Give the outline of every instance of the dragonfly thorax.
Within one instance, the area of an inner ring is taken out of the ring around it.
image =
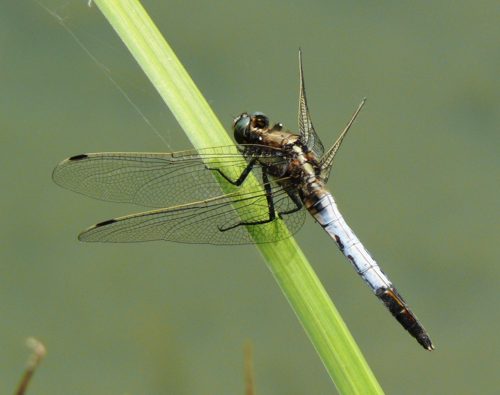
[[[283,130],[283,124],[279,122],[270,127],[269,118],[261,112],[256,112],[252,113],[243,113],[233,120],[233,126],[234,136],[237,143],[245,145],[253,145],[260,146],[260,148],[267,147],[276,152],[276,148],[284,152],[291,149],[292,146],[298,144],[303,148],[307,148],[302,143],[299,135]]]

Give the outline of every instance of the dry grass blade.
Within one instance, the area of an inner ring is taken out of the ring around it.
[[[46,354],[46,350],[45,346],[41,342],[36,339],[31,337],[27,339],[26,343],[28,347],[33,351],[29,358],[23,375],[17,388],[15,395],[24,395],[29,384],[37,368]]]

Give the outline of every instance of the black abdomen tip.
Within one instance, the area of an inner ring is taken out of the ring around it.
[[[435,349],[435,348],[431,340],[427,334],[425,333],[421,333],[420,335],[416,337],[417,340],[419,344],[429,351],[431,351]]]

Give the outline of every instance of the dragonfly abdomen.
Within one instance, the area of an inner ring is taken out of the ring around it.
[[[311,213],[335,242],[341,251],[351,263],[357,272],[403,327],[426,349],[430,351],[434,348],[430,339],[425,330],[391,282],[345,221],[337,206],[333,197],[329,192],[323,190],[310,197],[306,205]]]
[[[430,338],[426,331],[409,308],[403,298],[394,287],[387,289],[380,289],[376,294],[397,320],[423,347],[430,351],[434,349],[434,347]]]
[[[376,294],[380,288],[385,289],[392,287],[392,283],[383,272],[345,221],[338,209],[332,195],[325,191],[323,195],[309,210],[311,213],[335,242],[341,251],[351,263],[357,272]]]

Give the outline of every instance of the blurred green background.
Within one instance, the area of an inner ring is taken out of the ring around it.
[[[326,146],[331,145],[363,96],[369,100],[338,156],[329,185],[349,223],[373,253],[429,331],[438,349],[426,353],[396,322],[362,282],[320,227],[310,219],[296,237],[344,318],[387,394],[498,394],[499,215],[499,46],[498,3],[491,1],[381,2],[255,2],[149,1],[143,3],[228,130],[233,117],[243,111],[259,110],[295,129],[298,88],[297,49],[302,46],[310,109],[315,125]],[[28,394],[243,394],[243,343],[248,339],[252,341],[258,394],[328,394],[336,391],[317,356],[254,246],[220,247],[160,243],[116,245],[78,243],[77,232],[101,220],[140,210],[136,207],[100,202],[59,188],[50,180],[53,167],[66,156],[95,151],[164,151],[190,148],[188,140],[95,6],[89,8],[84,0],[41,0],[54,16],[32,1],[4,2],[0,8],[0,122],[1,207],[0,248],[0,393],[13,393],[27,355],[23,339],[33,334],[46,344],[49,354],[37,374]],[[145,116],[140,116],[108,77],[116,81]],[[161,133],[168,146],[154,133],[144,117]]]

